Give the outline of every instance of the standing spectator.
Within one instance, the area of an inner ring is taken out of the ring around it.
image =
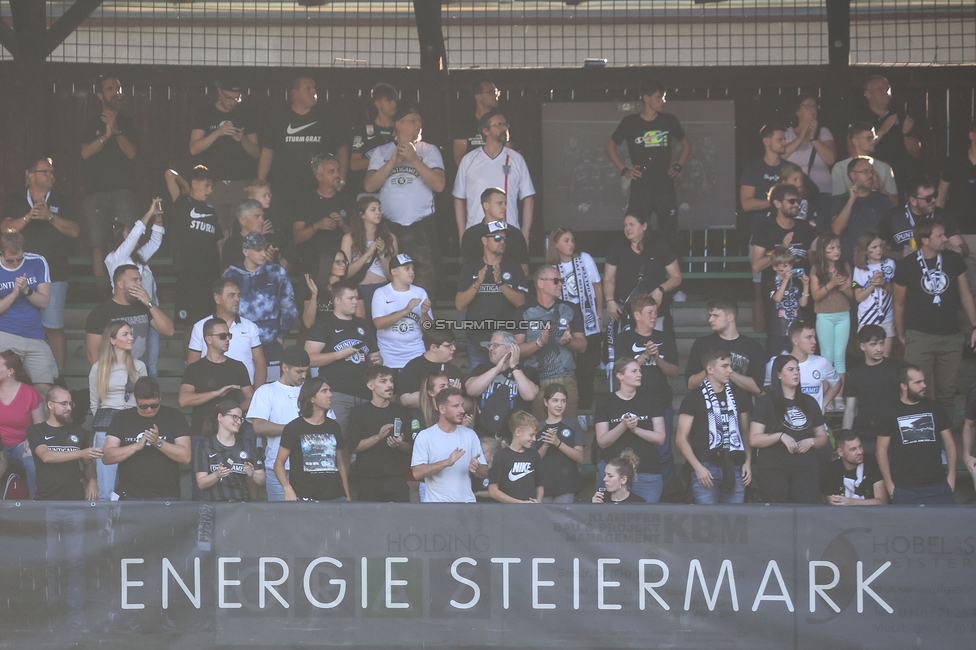
[[[212,315],[197,321],[192,328],[187,355],[187,364],[191,365],[200,359],[207,346],[204,330],[206,322],[212,319],[222,319],[229,327],[228,334],[229,346],[226,351],[226,356],[243,364],[247,370],[250,384],[256,389],[266,383],[267,373],[267,366],[260,338],[260,331],[253,322],[240,316],[241,293],[239,284],[231,278],[220,278],[213,284],[213,299],[216,304]]]
[[[735,399],[731,381],[733,371],[730,354],[713,348],[700,358],[706,374],[699,391],[690,391],[682,401],[677,430],[676,444],[692,468],[691,489],[696,504],[744,503],[745,487],[751,483],[751,452],[746,434],[749,424],[747,412],[750,407],[748,401],[740,407]]]
[[[830,168],[836,161],[836,149],[832,133],[818,121],[819,99],[816,94],[803,94],[797,100],[795,114],[796,124],[785,131],[787,145],[783,158],[801,166],[805,174],[811,178],[818,188],[820,193],[832,195]]]
[[[304,274],[309,291],[308,298],[304,303],[302,315],[302,324],[307,329],[311,329],[316,321],[326,314],[334,312],[334,291],[339,282],[347,277],[348,259],[344,251],[338,250],[333,254],[325,253],[320,258],[318,275],[316,279],[309,273]],[[363,302],[358,302],[356,315],[365,318],[365,312]]]
[[[391,260],[399,251],[399,245],[396,236],[392,234],[389,221],[382,214],[380,201],[374,196],[365,196],[358,200],[356,214],[351,220],[348,233],[342,236],[342,250],[349,261],[347,269],[349,280],[359,285],[359,292],[365,304],[371,307],[373,294],[376,289],[393,279],[389,269]],[[369,307],[366,315],[370,314]]]
[[[560,300],[562,280],[556,267],[543,265],[536,273],[534,282],[535,300],[527,303],[517,309],[515,315],[516,321],[529,323],[529,328],[514,335],[520,349],[520,358],[526,366],[534,368],[539,374],[539,386],[542,391],[550,384],[561,384],[567,389],[568,399],[566,412],[569,417],[576,417],[578,410],[578,393],[574,355],[585,352],[587,343],[583,329],[583,322],[578,307]],[[545,417],[545,407],[538,393],[531,409],[541,417]]]
[[[749,446],[758,450],[757,473],[762,499],[768,503],[819,503],[820,495],[818,462],[816,454],[807,452],[828,444],[821,411],[815,400],[801,389],[799,362],[793,356],[781,355],[774,359],[772,369],[772,381],[768,392],[757,401],[751,424]]]
[[[834,196],[830,229],[841,237],[842,251],[842,259],[847,262],[852,260],[854,246],[860,235],[869,230],[877,230],[882,218],[890,208],[888,197],[879,191],[877,185],[877,176],[870,158],[860,156],[852,159],[848,166],[848,174],[852,184],[846,194]]]
[[[946,249],[959,253],[965,260],[969,255],[969,249],[953,216],[935,204],[938,196],[933,180],[928,177],[920,177],[908,180],[903,184],[908,199],[904,205],[891,208],[882,218],[878,229],[879,235],[886,240],[896,260],[911,254],[918,248],[913,236],[912,230],[916,222],[925,219],[938,218],[943,224],[948,240]]]
[[[962,456],[965,466],[972,475],[976,478],[976,456],[973,455],[974,447],[974,443],[976,443],[976,389],[973,385],[968,390],[965,403],[965,414],[964,423],[962,431]]]
[[[465,155],[485,144],[485,136],[480,127],[481,118],[489,112],[497,109],[501,92],[488,76],[479,76],[470,86],[470,94],[474,100],[474,113],[467,112],[464,117],[455,114],[453,128],[453,157],[455,166],[459,166]]]
[[[256,171],[256,162],[261,150],[258,141],[256,117],[247,105],[241,104],[243,86],[238,80],[225,76],[215,81],[217,99],[215,103],[206,105],[196,113],[190,132],[189,151],[194,158],[194,163],[208,168],[213,175],[214,185],[210,200],[216,212],[221,229],[230,233],[233,225],[235,211],[248,180],[254,178]]]
[[[786,135],[787,127],[776,123],[763,125],[760,135],[764,150],[763,157],[748,164],[744,167],[740,180],[739,191],[739,201],[742,208],[749,216],[749,222],[754,229],[756,222],[773,206],[768,198],[770,189],[781,182],[780,169],[786,155],[787,139]]]
[[[604,478],[604,487],[599,487],[591,500],[592,503],[614,505],[625,504],[646,503],[645,499],[631,490],[637,475],[637,467],[640,461],[633,450],[625,449],[620,456],[607,462]]]
[[[583,323],[583,332],[586,338],[586,350],[576,357],[579,399],[579,408],[588,409],[592,406],[595,369],[600,361],[603,338],[601,327],[604,302],[602,282],[598,267],[592,257],[584,251],[576,251],[575,234],[572,229],[557,228],[550,236],[547,250],[546,263],[557,268],[563,280],[560,297],[563,301],[576,305],[581,312]]]
[[[946,209],[957,221],[970,253],[967,259],[967,275],[971,291],[976,291],[976,119],[970,125],[968,130],[969,144],[968,148],[956,155],[949,156],[943,167],[939,183],[936,205]]]
[[[263,211],[263,220],[257,220],[256,213],[249,224],[238,217],[240,228],[231,233],[231,239],[238,238],[230,249],[229,254],[241,256],[241,246],[243,238],[250,232],[260,231],[271,244],[269,251],[269,259],[289,270],[292,264],[298,262],[298,255],[291,232],[290,222],[286,214],[281,219],[282,227],[276,230],[271,188],[269,181],[254,178],[244,186],[245,203],[249,200],[258,202]],[[222,263],[223,268],[242,263],[242,257],[232,258],[230,263]],[[233,263],[233,259],[238,259],[238,264]],[[242,206],[238,205],[238,216]],[[224,244],[225,249],[230,240]]]
[[[877,459],[889,495],[894,505],[950,505],[956,503],[953,496],[956,480],[956,447],[950,427],[951,422],[941,405],[925,397],[927,386],[921,369],[909,363],[902,366],[898,372],[900,395],[883,427],[878,430]],[[946,463],[943,467],[943,449]]]
[[[303,267],[310,271],[316,269],[321,255],[340,248],[344,232],[355,209],[355,198],[342,191],[339,160],[327,155],[317,157],[311,161],[311,165],[317,185],[314,191],[306,190],[296,197],[297,205],[294,213],[291,232]]]
[[[493,455],[493,461],[489,471],[489,497],[501,503],[540,503],[545,489],[540,474],[541,456],[532,447],[539,424],[535,417],[525,411],[516,411],[510,418],[504,436],[508,444]]]
[[[423,332],[428,327],[421,324],[425,322],[433,323],[431,302],[425,290],[412,284],[414,277],[413,260],[407,255],[401,253],[393,257],[389,263],[392,282],[376,290],[372,298],[372,318],[380,353],[388,367],[399,370],[410,360],[424,353]]]
[[[420,429],[418,421],[414,431],[408,410],[393,401],[395,396],[393,370],[381,365],[375,365],[366,370],[365,383],[371,394],[371,400],[354,408],[348,418],[347,435],[350,453],[356,455],[357,500],[371,502],[395,502],[406,503],[410,501],[410,491],[405,478],[408,468],[413,439]]]
[[[643,104],[641,112],[626,116],[619,124],[605,147],[605,152],[623,177],[630,179],[629,213],[638,214],[649,220],[651,213],[656,214],[658,229],[657,238],[673,247],[676,243],[678,226],[676,197],[673,179],[679,174],[690,156],[692,147],[681,124],[674,115],[663,112],[666,101],[666,89],[660,81],[646,78],[640,85],[640,97]],[[617,146],[626,143],[631,165],[627,166],[617,153]],[[682,149],[676,161],[672,163],[673,149],[677,144]]]
[[[876,325],[881,326],[886,335],[884,350],[884,357],[891,355],[892,341],[895,336],[892,287],[892,282],[895,271],[895,261],[885,256],[886,252],[885,242],[875,231],[871,230],[862,234],[854,249],[854,267],[852,278],[855,299],[858,303],[857,315],[858,319],[858,332],[868,325]]]
[[[795,258],[797,265],[807,271],[810,269],[809,255],[816,235],[814,228],[807,222],[798,218],[800,203],[799,191],[793,186],[785,183],[772,187],[769,192],[769,200],[772,205],[772,215],[761,219],[756,223],[752,238],[752,273],[762,273],[767,283],[773,274],[770,261],[773,251],[781,246],[788,248]]]
[[[899,393],[897,376],[898,362],[885,355],[885,347],[890,341],[882,327],[871,324],[861,329],[856,337],[864,358],[865,363],[854,366],[849,372],[844,387],[846,403],[842,427],[858,436],[869,451],[874,451],[877,432],[890,412]]]
[[[798,320],[791,324],[788,333],[792,348],[784,352],[797,360],[800,374],[800,384],[802,392],[806,395],[813,398],[822,412],[826,411],[831,402],[840,392],[843,386],[841,378],[829,359],[815,354],[817,343],[815,327],[810,323]],[[769,386],[776,382],[772,370],[775,360],[775,356],[767,363],[765,385]]]
[[[334,312],[324,314],[313,326],[303,347],[309,356],[311,365],[318,368],[318,375],[332,387],[331,407],[342,430],[348,432],[348,417],[353,408],[369,400],[371,395],[365,380],[368,365],[383,363],[377,348],[376,337],[366,321],[355,315],[358,303],[356,288],[346,284],[341,284],[335,287],[333,297],[335,308]]]
[[[918,253],[904,258],[897,263],[893,283],[895,328],[899,340],[905,347],[905,361],[921,368],[925,376],[927,386],[931,385],[933,398],[943,406],[947,413],[953,413],[955,407],[956,379],[960,358],[960,338],[958,311],[962,307],[972,328],[972,335],[964,338],[970,346],[976,345],[976,309],[966,276],[966,264],[960,255],[946,248],[947,240],[942,223],[935,219],[918,221],[914,228],[914,238],[919,247]]]
[[[89,363],[93,364],[97,361],[102,339],[102,333],[108,323],[114,320],[122,320],[129,324],[132,329],[134,340],[132,351],[133,357],[145,362],[147,355],[147,340],[150,327],[162,336],[172,336],[175,330],[172,322],[160,308],[158,303],[153,301],[142,284],[142,277],[139,267],[133,264],[121,264],[112,272],[113,294],[110,299],[97,305],[89,314],[86,321],[86,356]]]
[[[235,280],[240,288],[239,315],[252,321],[258,326],[260,338],[268,366],[268,381],[276,381],[280,371],[279,367],[284,341],[298,315],[292,286],[286,271],[279,265],[267,262],[268,243],[260,233],[252,232],[244,239],[243,248],[245,258],[243,267],[230,266],[222,277]]]
[[[94,83],[95,94],[101,105],[101,113],[90,117],[86,123],[80,150],[86,179],[87,193],[81,205],[89,230],[89,238],[92,249],[93,274],[97,277],[105,277],[103,246],[106,236],[106,228],[114,219],[131,228],[136,219],[133,171],[132,160],[136,157],[138,137],[132,119],[121,114],[122,88],[119,80],[111,76],[99,76]]]
[[[464,397],[457,388],[448,386],[438,393],[435,400],[439,415],[437,423],[421,431],[414,442],[411,465],[415,479],[424,481],[426,486],[425,502],[475,502],[469,473],[483,479],[488,476],[488,466],[482,459],[481,444],[475,432],[462,424],[464,416]]]
[[[72,205],[68,198],[53,189],[55,182],[55,172],[52,161],[46,157],[31,161],[27,171],[28,185],[26,192],[9,195],[3,208],[3,220],[0,224],[0,232],[20,232],[24,237],[24,251],[44,257],[48,264],[50,275],[50,299],[47,307],[41,311],[41,321],[48,341],[59,369],[64,367],[67,354],[67,341],[64,330],[64,309],[70,272],[68,260],[80,231]]]
[[[489,235],[508,230],[508,225],[506,221],[507,203],[507,193],[499,187],[489,187],[482,192],[481,200],[484,216],[482,222],[467,228],[464,233],[460,245],[462,264],[482,256],[483,248],[481,239],[487,229]],[[524,238],[514,237],[506,241],[506,247],[503,256],[521,265],[524,275],[528,276],[529,255],[527,245]]]
[[[93,415],[92,426],[95,434],[93,446],[103,449],[106,436],[114,417],[123,410],[135,407],[134,386],[140,377],[147,377],[147,368],[143,362],[133,357],[134,337],[131,326],[120,320],[113,320],[105,328],[97,362],[92,365],[89,376],[89,390],[90,408]],[[96,464],[99,487],[99,500],[108,501],[115,488],[117,471],[117,465],[106,464],[98,457]]]
[[[846,430],[835,431],[834,436],[837,446],[837,457],[824,470],[821,476],[821,489],[825,502],[830,505],[850,506],[867,505],[886,505],[889,497],[875,457],[866,453],[857,434]]]
[[[846,351],[851,329],[850,317],[851,301],[854,297],[851,276],[850,265],[840,260],[841,251],[840,238],[828,231],[818,237],[815,250],[812,254],[813,260],[810,289],[816,315],[816,331],[822,355],[829,361],[840,376],[841,387],[846,377]],[[843,410],[842,398],[838,397],[833,405],[835,410]]]
[[[265,482],[265,470],[263,461],[259,460],[254,445],[240,434],[244,411],[238,401],[225,399],[220,401],[202,425],[202,439],[193,456],[194,476],[202,501],[249,501],[252,490],[256,492]]]
[[[283,245],[274,238],[274,226],[269,219],[269,208],[264,206],[262,202],[254,198],[248,198],[236,204],[237,225],[233,227],[229,236],[222,244],[221,253],[221,268],[225,270],[231,266],[241,267],[243,263],[243,239],[253,231],[262,234],[269,243],[276,242]],[[263,183],[268,186],[259,188],[259,195],[266,190],[270,206],[270,185],[263,181],[255,181],[248,185],[252,186],[256,183]],[[291,240],[290,233],[286,233],[285,238]],[[270,256],[273,261],[274,255],[273,250]]]
[[[399,99],[399,93],[396,88],[389,84],[381,82],[372,87],[370,95],[371,104],[368,110],[368,120],[365,124],[361,122],[353,126],[352,131],[350,170],[347,180],[350,193],[356,195],[363,190],[364,175],[369,165],[369,155],[373,150],[394,140],[394,128]]]
[[[173,204],[173,214],[170,221],[171,235],[175,242],[174,263],[177,269],[175,321],[183,324],[183,350],[188,348],[192,324],[204,317],[211,311],[212,297],[211,289],[213,284],[221,275],[218,244],[223,236],[215,209],[207,201],[213,187],[213,177],[207,168],[198,166],[193,169],[189,184],[171,169],[165,172],[167,185]]]
[[[458,310],[466,310],[466,320],[482,326],[466,332],[469,365],[471,369],[489,361],[483,349],[495,328],[491,326],[485,326],[485,321],[499,321],[512,320],[516,309],[524,304],[530,291],[520,264],[504,257],[507,244],[507,228],[493,231],[492,224],[484,224],[481,239],[483,252],[480,258],[466,260],[460,270],[455,305]]]
[[[453,191],[459,241],[463,238],[465,229],[482,221],[484,216],[481,198],[483,191],[490,187],[502,187],[507,197],[506,217],[508,225],[518,229],[528,245],[533,218],[535,190],[524,158],[519,153],[505,146],[509,137],[509,124],[500,112],[493,110],[479,118],[479,127],[485,139],[485,145],[466,154],[459,164]],[[522,201],[522,214],[519,220],[519,201]]]
[[[337,423],[327,415],[331,405],[331,389],[321,378],[311,378],[302,386],[297,400],[300,417],[289,422],[282,429],[280,446],[273,465],[275,474],[282,487],[285,501],[351,501],[348,476],[349,470],[349,456],[347,440]],[[294,461],[289,472],[286,465],[291,457]]]
[[[914,175],[921,152],[921,144],[919,136],[922,131],[917,124],[913,116],[904,111],[892,110],[891,103],[891,87],[887,79],[880,75],[873,75],[867,78],[864,87],[864,94],[868,106],[855,117],[871,124],[877,133],[877,152],[879,157],[891,164],[897,179]],[[899,185],[900,192],[906,190]]]
[[[609,461],[622,455],[629,448],[637,456],[636,475],[630,489],[649,503],[658,503],[665,485],[661,473],[661,461],[658,447],[666,441],[666,435],[663,414],[647,401],[638,397],[637,390],[641,383],[640,363],[633,359],[625,357],[617,360],[613,366],[613,375],[619,387],[617,391],[605,396],[598,402],[595,413],[596,442],[600,449],[600,461],[597,466],[597,489],[605,486],[604,476],[606,467]]]
[[[24,235],[14,232],[0,235],[0,349],[10,349],[21,357],[38,391],[44,396],[59,372],[51,349],[43,338],[41,311],[48,307],[50,299],[50,279],[47,261],[39,255],[24,252]]]
[[[574,503],[576,494],[582,489],[583,480],[578,467],[584,460],[585,439],[576,418],[563,418],[568,398],[568,394],[565,388],[558,384],[550,384],[545,388],[543,400],[547,413],[546,419],[539,424],[534,447],[541,457],[538,470],[544,487],[542,502],[561,504]],[[492,459],[487,459],[490,466]]]
[[[264,447],[264,463],[274,468],[283,429],[285,425],[299,417],[299,395],[310,365],[308,354],[296,346],[291,346],[283,351],[281,361],[281,375],[279,379],[259,387],[254,394],[245,418],[253,425],[255,434],[259,437],[259,445]],[[266,487],[269,501],[285,501],[284,485],[278,481],[276,471],[266,475]],[[290,464],[286,461],[282,467],[287,478]]]
[[[795,258],[787,247],[777,247],[769,258],[773,275],[763,281],[763,296],[765,304],[766,317],[767,353],[772,356],[788,351],[791,346],[788,333],[791,325],[800,318],[800,308],[807,306],[809,299],[809,276],[803,272],[802,267],[794,270]]]
[[[421,404],[423,381],[432,373],[445,373],[451,383],[460,389],[464,379],[461,370],[453,363],[455,348],[454,332],[450,330],[432,330],[423,331],[423,340],[426,349],[424,353],[408,362],[397,376],[396,386],[400,403],[409,408],[419,408]]]
[[[364,185],[367,192],[378,192],[384,208],[384,214],[392,223],[391,227],[400,244],[399,249],[418,261],[418,285],[431,292],[435,289],[434,262],[439,257],[437,222],[435,214],[435,194],[443,192],[446,182],[443,159],[437,147],[422,140],[422,117],[414,106],[399,109],[396,118],[395,140],[372,151]]]
[[[110,277],[114,277],[115,270],[123,264],[136,266],[142,279],[142,285],[150,299],[150,304],[159,304],[154,274],[147,261],[159,250],[165,231],[160,199],[156,197],[145,215],[130,228],[117,221],[113,222],[111,243],[106,247],[112,249],[105,258],[105,264]],[[159,334],[155,329],[149,327],[146,339],[146,364],[149,375],[155,377],[158,370]]]
[[[21,359],[16,352],[8,349],[0,352],[0,440],[7,459],[19,460],[25,467],[29,489],[32,499],[36,492],[35,465],[27,439],[27,431],[30,426],[44,421],[43,398],[34,387]]]
[[[537,371],[532,368],[523,368],[520,362],[520,352],[514,336],[507,332],[494,332],[487,345],[488,361],[472,368],[470,377],[464,383],[464,391],[477,400],[478,430],[479,435],[499,436],[504,428],[511,413],[517,410],[529,410],[530,405],[539,393],[539,380]]]
[[[124,410],[113,418],[105,441],[103,459],[106,464],[118,464],[118,492],[120,500],[171,500],[180,498],[180,464],[189,464],[192,460],[191,446],[185,419],[177,409],[160,405],[161,397],[159,385],[155,379],[141,376],[135,383],[133,391],[137,408]]]
[[[808,222],[818,233],[829,225],[832,194],[826,193],[821,193],[818,187],[803,171],[800,166],[792,162],[786,161],[780,167],[781,184],[790,185],[797,189],[800,200],[797,218]]]
[[[897,205],[899,201],[898,190],[893,172],[889,164],[874,155],[878,140],[873,126],[867,122],[853,122],[848,129],[848,140],[852,155],[835,163],[831,171],[832,185],[832,192],[834,196],[846,194],[852,185],[853,181],[848,172],[848,166],[855,157],[864,157],[869,159],[876,172],[875,187],[889,197],[893,205]]]

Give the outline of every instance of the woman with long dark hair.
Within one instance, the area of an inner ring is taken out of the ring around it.
[[[343,235],[341,246],[349,261],[347,276],[349,280],[359,285],[360,294],[366,305],[368,314],[373,294],[377,288],[391,281],[392,277],[389,267],[390,260],[398,253],[398,243],[389,226],[389,221],[383,216],[379,199],[374,196],[364,196],[357,201],[357,215],[349,220],[349,232]]]
[[[9,461],[18,460],[25,465],[28,484],[32,498],[36,491],[35,467],[33,458],[27,439],[27,429],[32,425],[44,421],[44,407],[42,397],[34,387],[21,358],[15,351],[7,349],[0,353],[0,440]]]
[[[249,501],[250,489],[265,485],[265,472],[263,462],[257,459],[255,449],[251,442],[239,435],[244,413],[236,400],[222,400],[217,404],[214,412],[203,423],[201,441],[196,447],[193,463],[195,477],[202,499],[208,501]]]
[[[317,276],[313,278],[311,274],[306,273],[304,277],[310,293],[304,304],[302,319],[304,326],[310,329],[320,314],[334,311],[332,296],[332,288],[346,277],[349,264],[346,254],[341,250],[327,251],[320,256]],[[365,311],[361,314],[357,311],[357,316],[364,317]],[[360,310],[364,309],[363,304],[360,300]]]
[[[828,444],[822,413],[816,401],[801,391],[799,363],[796,358],[788,355],[780,355],[773,361],[770,390],[757,401],[750,429],[750,446],[758,451],[757,476],[763,501],[770,503],[818,503],[820,499],[818,458],[811,450]]]
[[[544,488],[543,503],[573,503],[577,492],[582,488],[582,477],[578,468],[584,459],[585,440],[576,418],[563,418],[568,398],[567,390],[563,385],[556,383],[547,386],[544,392],[543,401],[548,415],[540,424],[540,430],[537,434],[535,448],[541,456],[539,469]]]
[[[799,96],[795,104],[795,114],[794,125],[786,130],[786,152],[783,158],[799,165],[804,172],[817,186],[821,194],[832,194],[832,186],[830,170],[837,158],[834,138],[830,131],[818,122],[819,99],[816,94],[806,93]]]

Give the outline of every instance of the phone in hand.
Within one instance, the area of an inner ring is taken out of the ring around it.
[[[401,437],[402,433],[402,419],[398,417],[394,419],[392,433],[393,437],[397,438]]]
[[[800,278],[804,277],[805,273],[803,268],[796,268],[792,269],[791,273],[794,278]]]

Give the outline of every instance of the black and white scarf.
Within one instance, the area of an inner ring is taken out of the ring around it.
[[[844,476],[843,479],[845,498],[864,499],[865,497],[858,495],[856,491],[857,489],[864,479],[864,464],[862,463],[857,466],[855,473],[855,477]]]
[[[595,290],[593,284],[590,280],[581,256],[577,256],[572,259],[572,266],[574,275],[578,302],[583,317],[585,337],[600,333],[600,325],[598,317]],[[569,295],[569,284],[563,281],[562,288],[562,299],[567,302],[572,302],[573,297]]]
[[[730,384],[726,384],[724,392],[727,409],[723,412],[720,402],[709,381],[706,377],[702,383],[701,391],[707,408],[709,437],[709,448],[713,450],[736,451],[745,451],[739,429],[737,405]]]

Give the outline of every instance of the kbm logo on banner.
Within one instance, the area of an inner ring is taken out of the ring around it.
[[[1,624],[9,637],[35,647],[74,634],[74,642],[92,645],[127,632],[188,646],[300,645],[606,647],[610,633],[614,647],[665,645],[678,648],[967,647],[976,629],[972,579],[976,538],[969,509],[728,507],[464,506],[357,504],[135,504],[90,507],[0,506],[0,541],[3,545]],[[82,513],[81,529],[65,532],[67,514]]]

